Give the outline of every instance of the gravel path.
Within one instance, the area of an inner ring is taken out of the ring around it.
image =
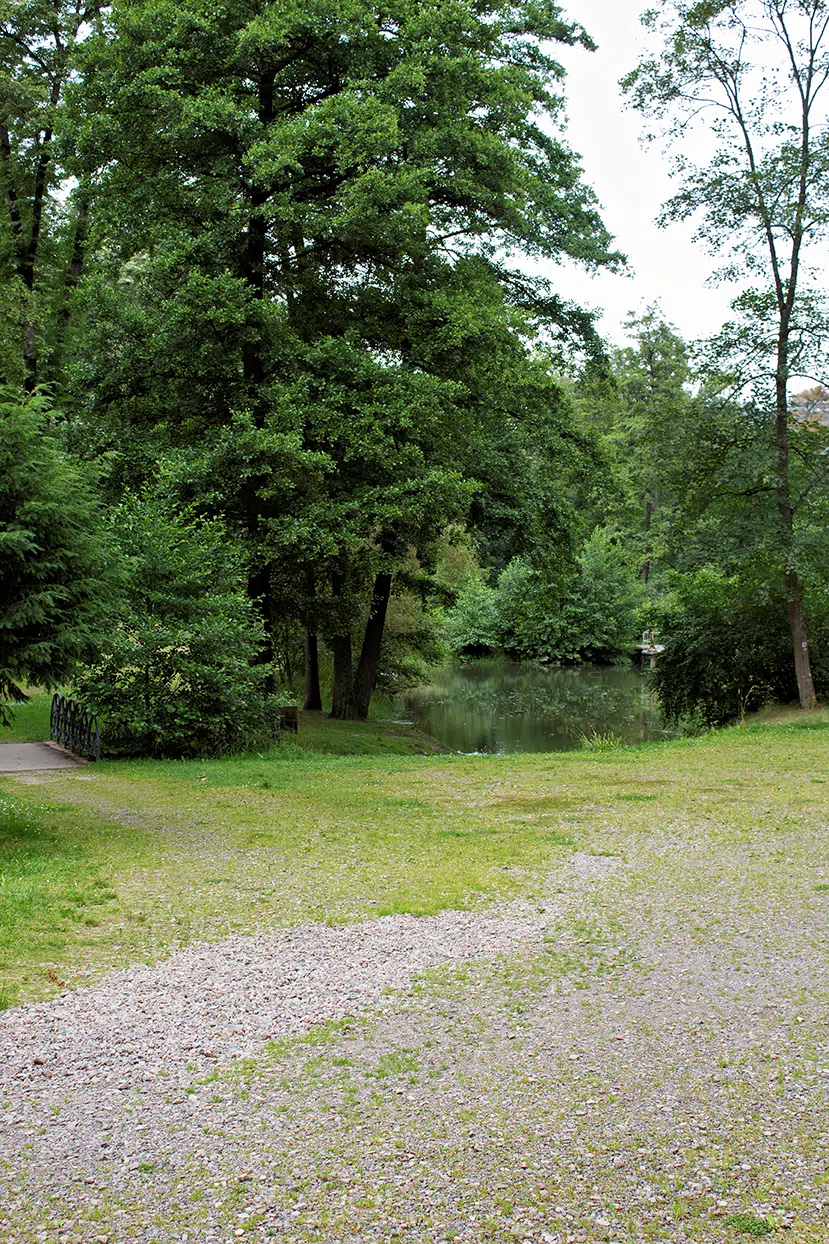
[[[53,1244],[227,1244],[238,1239],[304,1244],[429,1244],[528,1241],[532,1244],[727,1244],[779,1230],[791,1244],[827,1244],[829,1233],[829,849],[825,827],[805,821],[741,838],[716,825],[653,825],[646,834],[606,830],[603,845],[616,856],[579,855],[551,881],[548,899],[480,914],[449,912],[430,918],[393,917],[344,928],[313,926],[189,949],[160,964],[112,975],[95,987],[3,1015],[0,1028],[0,1241]]]
[[[99,1161],[125,1173],[137,1171],[194,1112],[169,1096],[171,1084],[181,1091],[225,1063],[260,1054],[268,1041],[353,1015],[380,1003],[387,991],[404,989],[416,974],[432,968],[514,952],[520,945],[538,945],[554,908],[520,905],[483,915],[451,911],[433,917],[391,916],[351,926],[308,925],[257,937],[235,937],[214,945],[197,944],[155,965],[140,965],[108,975],[100,984],[42,1003],[0,1012],[0,1170],[20,1170],[20,1144],[26,1149],[26,1175],[48,1186],[51,1172],[59,1169],[62,1180],[86,1178]],[[18,1239],[12,1220],[4,1220],[0,1194],[0,1240]],[[593,867],[588,856],[571,871],[590,877]]]
[[[251,1057],[270,1039],[301,1031],[379,1003],[385,990],[406,987],[414,974],[431,968],[511,951],[522,942],[540,944],[544,913],[531,918],[506,911],[494,916],[450,911],[433,917],[391,916],[348,927],[309,925],[265,936],[232,938],[215,945],[195,945],[155,965],[141,965],[109,975],[102,983],[46,1002],[0,1013],[0,1093],[13,1103],[5,1124],[25,1124],[52,1102],[65,1100],[67,1087],[73,1092],[73,1110],[85,1118],[94,1113],[101,1084],[112,1081],[122,1093],[163,1076],[190,1079],[214,1066],[217,1060]],[[119,1152],[129,1128],[124,1120],[119,1133],[104,1143]],[[90,1148],[88,1135],[75,1134],[72,1146]],[[92,1124],[92,1151],[100,1145],[99,1128]],[[56,1131],[66,1133],[65,1116]]]

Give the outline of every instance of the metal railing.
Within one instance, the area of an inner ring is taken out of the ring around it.
[[[97,719],[74,700],[69,699],[56,693],[52,700],[50,720],[50,739],[78,756],[98,761],[101,757],[101,740]]]

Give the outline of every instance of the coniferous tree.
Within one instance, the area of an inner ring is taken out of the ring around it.
[[[103,520],[90,482],[62,450],[48,427],[50,413],[47,399],[37,395],[24,402],[13,393],[6,393],[0,402],[0,718],[5,719],[8,710],[3,704],[24,699],[27,683],[53,688],[72,673],[78,661],[93,658],[107,629],[111,604],[118,591],[114,555],[103,534]]]

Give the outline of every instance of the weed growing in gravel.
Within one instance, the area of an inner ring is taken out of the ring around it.
[[[743,1213],[738,1213],[728,1216],[725,1220],[726,1224],[732,1227],[741,1234],[756,1236],[764,1236],[773,1232],[774,1228],[764,1219]]]

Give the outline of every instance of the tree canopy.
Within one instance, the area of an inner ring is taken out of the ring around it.
[[[427,570],[442,530],[461,523],[511,529],[519,542],[560,540],[569,523],[563,481],[581,454],[553,368],[564,358],[601,352],[590,316],[559,298],[548,281],[526,275],[526,259],[571,257],[592,268],[619,263],[577,162],[555,126],[562,106],[560,69],[547,49],[556,42],[590,42],[553,4],[403,3],[374,4],[119,4],[92,47],[70,103],[77,175],[96,187],[97,272],[86,284],[83,322],[74,335],[73,404],[99,451],[131,442],[136,450],[116,478],[140,484],[164,455],[185,501],[224,516],[249,553],[252,586],[271,634],[287,615],[325,637],[335,657],[335,714],[365,716],[376,679],[385,613],[393,581],[413,550]]]
[[[231,718],[263,733],[275,692],[304,683],[305,707],[352,719],[367,716],[373,695],[444,651],[501,650],[521,660],[627,660],[642,629],[661,624],[676,632],[662,687],[664,704],[694,714],[709,685],[679,685],[733,608],[748,633],[785,611],[800,702],[808,708],[825,679],[827,459],[823,395],[826,310],[811,281],[814,247],[826,238],[829,174],[819,116],[829,71],[825,0],[663,0],[644,15],[649,46],[624,83],[631,102],[678,149],[678,188],[662,220],[694,219],[700,241],[724,255],[720,278],[734,286],[733,319],[712,340],[686,343],[653,307],[628,322],[628,345],[606,348],[591,313],[560,296],[556,265],[623,270],[584,171],[566,139],[563,47],[594,48],[587,32],[550,0],[228,1],[116,0],[108,5],[9,0],[0,16],[0,168],[4,190],[0,235],[8,493],[3,534],[10,583],[26,580],[27,604],[6,619],[5,694],[33,677],[53,683],[74,669],[124,745],[173,755],[198,733],[172,689],[198,685],[199,714],[216,715],[199,748],[233,747]],[[749,702],[745,687],[787,688],[764,668],[781,650],[776,629],[745,663],[720,661],[719,716]],[[710,159],[691,164],[682,137],[704,124]],[[94,637],[94,615],[114,608],[108,643]],[[152,703],[135,712],[135,670]],[[227,705],[210,679],[229,669]],[[794,399],[793,377],[812,377]]]

